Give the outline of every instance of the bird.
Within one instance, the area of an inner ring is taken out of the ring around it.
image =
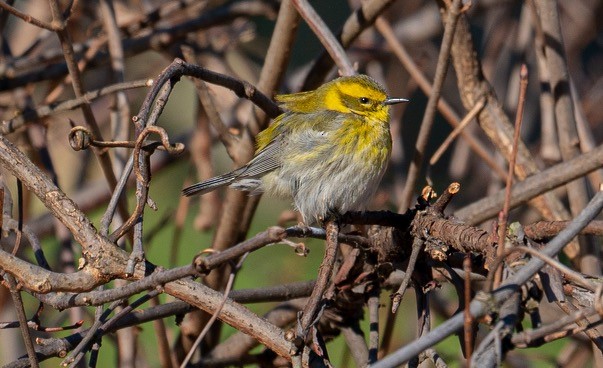
[[[303,224],[323,224],[328,218],[340,216],[350,211],[364,211],[369,204],[385,172],[391,153],[392,141],[389,125],[391,105],[409,101],[403,98],[390,98],[382,85],[365,74],[339,77],[322,85],[315,90],[275,96],[276,101],[284,112],[273,120],[271,125],[257,135],[255,155],[247,164],[230,172],[192,185],[182,190],[184,196],[203,194],[224,186],[256,194],[264,192],[277,197],[292,198],[295,208],[301,213]]]

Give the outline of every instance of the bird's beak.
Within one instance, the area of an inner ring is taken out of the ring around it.
[[[404,102],[408,102],[410,100],[403,98],[388,98],[384,101],[384,105],[392,105]]]

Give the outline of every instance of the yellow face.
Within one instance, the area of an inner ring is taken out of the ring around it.
[[[369,118],[387,122],[389,119],[389,105],[385,104],[387,96],[382,86],[369,77],[364,75],[358,75],[349,77],[342,77],[324,85],[320,89],[325,88],[324,104],[326,109],[348,113],[352,113]]]

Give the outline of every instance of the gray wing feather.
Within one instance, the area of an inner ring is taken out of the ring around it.
[[[230,185],[234,181],[236,177],[238,172],[244,168],[241,168],[234,171],[227,173],[223,175],[211,178],[205,181],[194,184],[182,190],[182,194],[185,196],[191,196],[197,194],[204,194],[218,188],[223,186]]]
[[[182,190],[183,196],[189,196],[197,194],[204,194],[220,187],[230,185],[240,180],[260,177],[280,167],[280,154],[282,145],[281,144],[281,139],[277,138],[256,154],[256,155],[247,165],[228,173],[192,185]]]
[[[282,148],[281,139],[277,138],[256,154],[256,156],[245,166],[243,171],[239,173],[239,177],[244,178],[260,177],[280,167],[281,165],[281,157]]]

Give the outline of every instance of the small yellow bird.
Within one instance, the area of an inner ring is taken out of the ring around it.
[[[226,186],[255,193],[265,192],[272,195],[291,198],[306,224],[320,223],[330,216],[364,210],[373,196],[384,173],[391,154],[392,139],[389,128],[390,106],[408,100],[401,98],[389,98],[381,85],[365,74],[337,78],[313,91],[277,96],[276,100],[285,112],[276,118],[269,127],[257,135],[257,148],[254,158],[244,166],[226,174],[189,186],[182,191],[185,196],[206,193],[219,187]]]

